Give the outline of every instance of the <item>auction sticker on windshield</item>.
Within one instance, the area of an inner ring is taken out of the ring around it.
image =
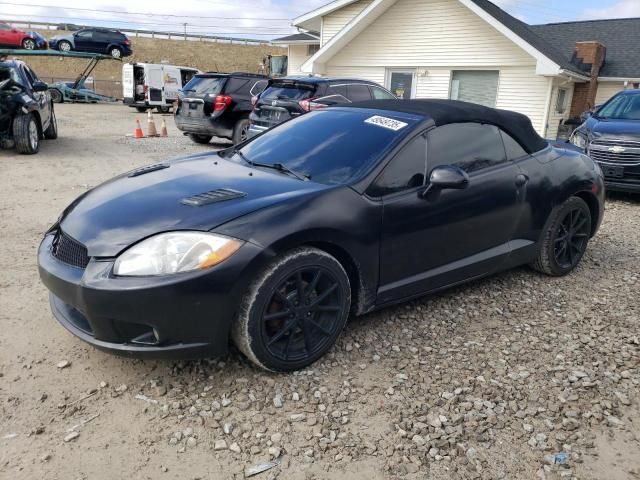
[[[373,116],[364,121],[367,123],[389,129],[394,131],[398,131],[406,127],[408,124],[391,118],[380,116]]]

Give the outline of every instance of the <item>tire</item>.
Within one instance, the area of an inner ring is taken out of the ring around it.
[[[122,50],[118,47],[111,47],[109,50],[109,55],[113,58],[118,59],[122,58]]]
[[[22,48],[26,50],[34,50],[36,49],[36,45],[35,41],[31,38],[25,38],[22,42]]]
[[[65,40],[63,40],[58,43],[58,50],[64,52],[69,52],[72,50],[72,46],[71,43]]]
[[[52,102],[57,104],[64,103],[64,98],[63,94],[59,89],[55,88],[51,88],[49,91],[51,96]]]
[[[248,359],[265,370],[280,372],[289,372],[301,369],[315,362],[330,350],[346,324],[350,309],[351,299],[349,279],[342,265],[333,257],[322,250],[304,247],[293,250],[277,258],[263,269],[250,286],[241,303],[238,315],[232,326],[232,338],[235,344]]]
[[[557,277],[566,275],[575,269],[580,262],[586,250],[591,234],[591,227],[592,223],[591,212],[587,204],[581,198],[571,197],[553,213],[544,230],[537,259],[531,264],[532,268],[547,275]]]
[[[193,142],[197,143],[198,144],[208,144],[211,140],[214,137],[206,135],[189,134],[189,136]]]
[[[247,140],[248,131],[250,124],[249,118],[245,118],[237,121],[234,127],[232,138],[232,141],[234,145],[238,144]]]
[[[28,114],[21,114],[15,117],[13,124],[13,133],[16,149],[20,154],[34,154],[38,152],[40,143],[40,133],[38,123],[36,117],[30,113]]]
[[[50,140],[54,140],[58,138],[58,134],[57,121],[56,117],[55,112],[52,107],[50,124],[44,132],[44,138]]]
[[[148,109],[145,107],[135,107],[138,112],[141,113],[146,113]]]
[[[159,114],[168,114],[170,111],[171,107],[169,106],[160,106],[156,108],[156,109]]]

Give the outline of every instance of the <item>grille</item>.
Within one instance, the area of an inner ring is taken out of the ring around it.
[[[62,262],[79,268],[86,268],[89,262],[89,258],[87,250],[85,246],[70,237],[60,230],[56,234],[52,246],[52,250],[53,256]]]
[[[640,142],[626,141],[617,141],[597,140],[590,144],[589,150],[589,154],[594,160],[606,163],[623,164],[635,164],[640,163]]]

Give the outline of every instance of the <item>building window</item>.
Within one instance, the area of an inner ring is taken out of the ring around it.
[[[316,54],[319,50],[320,49],[320,45],[318,44],[311,44],[307,45],[307,54],[308,56],[312,56]]]
[[[556,112],[560,114],[564,114],[566,112],[568,104],[568,90],[564,88],[559,88],[556,103]]]
[[[452,72],[452,76],[450,94],[450,99],[459,100],[491,107],[496,107],[499,79],[499,71],[483,71],[461,70]]]

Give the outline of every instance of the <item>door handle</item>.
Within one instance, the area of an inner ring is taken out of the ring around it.
[[[521,187],[527,184],[529,180],[529,178],[528,176],[523,174],[520,174],[516,176],[516,178],[515,183],[517,187]]]

